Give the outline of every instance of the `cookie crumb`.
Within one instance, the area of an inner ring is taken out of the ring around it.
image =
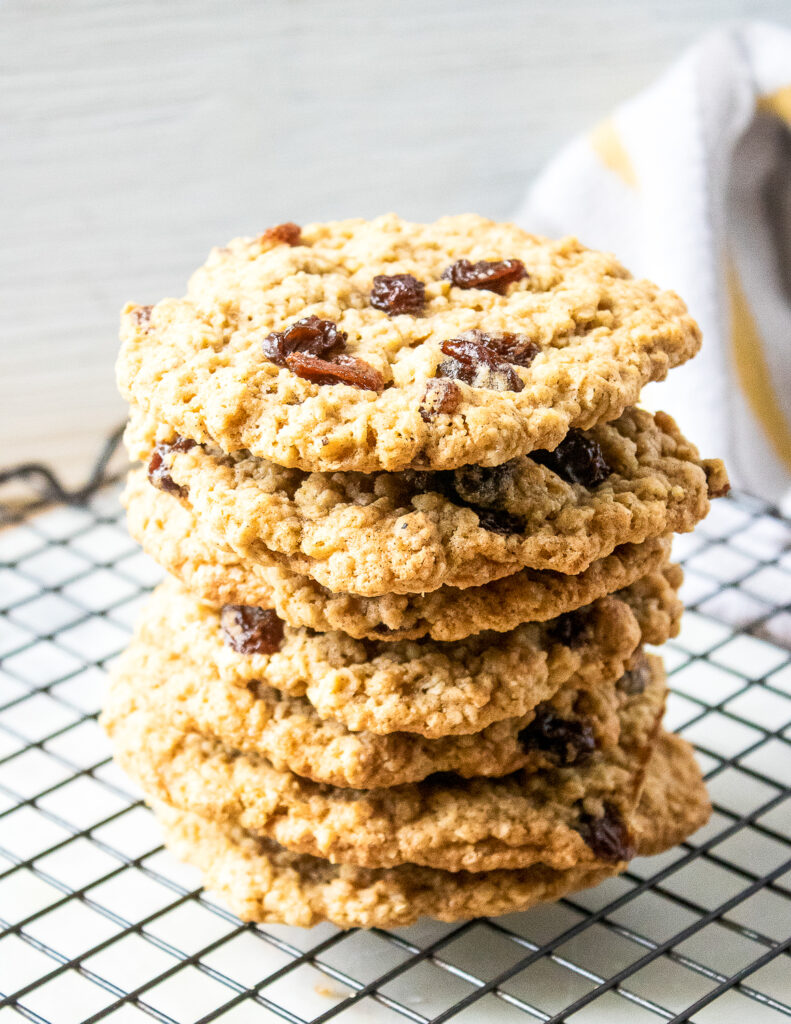
[[[730,482],[724,465],[720,459],[707,459],[702,461],[702,466],[706,475],[708,495],[711,500],[727,495],[731,488]]]

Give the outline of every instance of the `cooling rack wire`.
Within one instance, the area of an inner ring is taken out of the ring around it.
[[[681,635],[664,648],[671,686],[667,722],[695,744],[716,807],[710,823],[686,844],[657,858],[635,860],[625,875],[559,902],[520,914],[450,925],[425,920],[414,927],[365,932],[244,925],[200,888],[198,875],[164,852],[151,815],[109,758],[108,746],[96,722],[105,670],[126,642],[137,608],[161,572],[127,536],[118,502],[118,483],[107,481],[112,438],[86,487],[70,494],[43,467],[27,466],[0,475],[0,485],[14,476],[39,489],[38,511],[6,511],[0,534],[0,1024],[161,1021],[165,1024],[303,1022],[525,1024],[529,1021],[622,1024],[693,1021],[703,1024],[780,1024],[791,1016],[791,525],[757,500],[740,495],[716,502],[708,520],[675,545],[686,572],[683,594],[688,607]]]

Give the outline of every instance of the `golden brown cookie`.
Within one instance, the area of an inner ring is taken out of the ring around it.
[[[553,453],[537,452],[494,467],[466,466],[453,472],[351,473],[305,473],[240,453],[230,457],[214,446],[174,439],[171,427],[134,412],[126,435],[132,457],[144,459],[151,482],[187,504],[207,531],[249,563],[277,564],[312,578],[333,592],[350,592],[366,596],[431,592],[445,585],[463,588],[482,585],[525,568],[577,574],[624,543],[636,543],[668,533],[689,531],[708,512],[710,479],[720,487],[721,463],[700,461],[696,448],[683,438],[671,417],[631,408],[615,421],[568,435]]]
[[[243,449],[282,465],[325,471],[397,471],[407,467],[452,468],[468,464],[495,465],[535,449],[554,448],[572,426],[586,429],[599,421],[613,419],[637,400],[643,386],[696,354],[701,334],[678,296],[631,277],[612,256],[588,250],[573,239],[549,241],[474,215],[446,217],[433,224],[413,224],[390,215],[368,222],[357,220],[276,229],[214,250],[181,299],[165,299],[152,308],[128,305],[123,313],[118,378],[123,396],[194,441],[214,441],[227,452]]]
[[[217,822],[239,825],[295,851],[363,867],[390,867],[407,862],[454,871],[525,867],[540,863],[559,870],[577,866],[595,867],[630,859],[634,839],[627,824],[659,726],[665,699],[664,673],[659,658],[650,658],[651,678],[642,691],[626,698],[620,708],[620,744],[593,753],[584,763],[537,772],[520,771],[499,779],[465,779],[443,772],[420,782],[383,789],[357,790],[319,784],[274,768],[263,756],[232,750],[195,732],[143,688],[130,689],[113,680],[102,721],[112,737],[116,761],[140,785],[148,799],[164,802]]]
[[[322,632],[340,630],[353,637],[393,641],[428,636],[439,641],[454,641],[484,630],[509,631],[524,622],[549,620],[611,593],[660,568],[670,551],[670,537],[652,539],[639,545],[623,544],[576,576],[527,569],[486,585],[461,590],[446,586],[427,594],[395,595],[368,598],[348,593],[333,594],[309,577],[294,573],[280,565],[246,561],[206,531],[189,506],[149,485],[143,470],[131,472],[123,497],[131,534],[157,562],[205,602],[218,607],[227,604],[257,605],[275,609],[279,617],[294,627],[305,626]]]
[[[272,688],[290,696],[306,698],[320,718],[336,720],[351,730],[377,733],[410,732],[431,738],[476,733],[493,723],[526,715],[573,677],[576,689],[590,689],[620,676],[640,642],[659,644],[677,631],[681,608],[676,592],[682,575],[677,567],[670,567],[619,592],[549,623],[523,625],[505,634],[480,634],[449,644],[427,641],[357,641],[339,632],[320,634],[283,625],[274,615],[252,608],[227,610],[223,628],[223,615],[199,603],[174,580],[159,586],[142,612],[137,632],[147,646],[167,652],[170,658],[195,661],[216,678],[238,690]],[[249,639],[243,643],[236,633],[238,616],[248,623]]]
[[[524,869],[483,872],[452,872],[407,864],[383,870],[331,864],[313,856],[293,853],[269,840],[257,838],[239,828],[223,826],[161,804],[154,805],[168,844],[177,856],[202,870],[206,886],[217,893],[244,921],[284,923],[309,927],[327,919],[342,928],[407,926],[423,915],[447,921],[519,911],[592,885],[621,870],[623,864],[558,870],[539,864]],[[711,807],[690,745],[677,736],[662,734],[650,760],[640,802],[630,818],[638,855],[656,854],[682,841],[707,822]]]
[[[629,661],[629,669],[619,680],[604,680],[595,686],[578,686],[573,675],[553,695],[518,718],[496,722],[477,734],[428,739],[415,733],[398,732],[382,735],[365,731],[353,732],[340,722],[321,719],[306,697],[289,696],[259,682],[242,687],[219,675],[209,659],[202,658],[189,642],[171,643],[171,637],[146,627],[145,621],[113,670],[117,685],[128,691],[141,690],[187,729],[242,752],[264,755],[275,768],[339,787],[382,788],[420,780],[436,772],[454,772],[464,777],[506,775],[520,769],[532,771],[583,762],[596,749],[617,744],[619,737],[619,707],[625,698],[643,688],[650,677],[648,662],[639,650]]]

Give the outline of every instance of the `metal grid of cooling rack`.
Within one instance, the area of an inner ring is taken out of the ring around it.
[[[667,722],[696,743],[716,808],[710,823],[686,844],[657,858],[634,861],[625,875],[562,901],[521,914],[451,925],[428,921],[396,931],[342,932],[328,925],[307,930],[242,924],[200,888],[196,874],[163,851],[151,817],[110,760],[96,720],[104,669],[125,643],[136,607],[161,573],[132,543],[123,528],[115,487],[104,487],[83,506],[56,505],[0,532],[0,1024],[15,1022],[210,1022],[417,1022],[466,1021],[504,1024],[529,1021],[620,1022],[694,1021],[703,1024],[787,1022],[791,1014],[791,525],[749,498],[723,500],[693,536],[679,539],[677,554],[685,562],[687,613],[681,637],[664,648],[672,685]]]

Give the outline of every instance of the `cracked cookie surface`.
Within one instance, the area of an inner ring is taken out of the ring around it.
[[[623,588],[643,576],[657,571],[669,558],[670,537],[654,538],[639,545],[624,544],[577,576],[526,569],[483,586],[460,589],[446,586],[426,594],[390,595],[368,598],[348,593],[332,593],[309,577],[291,572],[282,565],[246,561],[206,530],[189,506],[150,486],[142,469],[131,472],[123,497],[130,533],[153,558],[205,602],[216,607],[228,604],[256,605],[275,609],[279,617],[294,627],[305,626],[321,632],[340,630],[353,637],[393,641],[427,636],[440,641],[454,641],[484,630],[505,632],[522,623],[548,620]]]
[[[293,850],[363,867],[388,867],[407,862],[451,870],[482,871],[542,864],[559,869],[629,860],[634,842],[626,821],[639,795],[644,769],[655,740],[664,705],[665,685],[661,660],[650,657],[651,677],[642,692],[627,698],[620,708],[620,738],[618,746],[596,751],[583,764],[535,773],[520,771],[499,779],[464,779],[444,772],[419,782],[385,789],[361,790],[326,786],[274,768],[260,755],[240,753],[190,731],[180,719],[163,717],[167,712],[141,690],[132,692],[112,684],[103,720],[111,736],[118,764],[139,783],[149,799],[161,801],[216,821],[237,824]]]
[[[333,592],[350,592],[365,596],[431,592],[445,585],[463,588],[482,585],[526,568],[577,574],[624,543],[636,543],[672,532],[688,532],[709,510],[709,484],[719,491],[725,473],[719,460],[702,461],[670,417],[630,408],[617,420],[569,437],[551,456],[551,466],[537,462],[538,452],[490,469],[468,466],[451,473],[304,473],[239,453],[232,457],[211,446],[167,444],[172,431],[133,411],[126,437],[131,454],[146,461],[167,451],[169,489],[190,507],[199,521],[247,562],[277,563],[296,573],[309,576]]]
[[[425,915],[447,921],[516,912],[599,882],[620,870],[620,865],[572,868],[559,871],[539,864],[526,869],[483,872],[452,872],[406,864],[383,870],[333,864],[313,856],[293,853],[269,840],[257,838],[237,827],[222,826],[158,803],[154,806],[168,845],[177,856],[202,870],[206,886],[217,894],[245,921],[284,923],[309,927],[327,919],[342,928],[404,926]],[[679,737],[662,733],[649,762],[641,798],[629,821],[640,857],[656,854],[677,844],[701,827],[710,815],[710,804],[690,745]]]
[[[477,733],[493,723],[525,715],[574,677],[577,689],[592,689],[604,681],[619,678],[640,643],[660,644],[677,631],[681,608],[676,592],[682,576],[678,567],[671,566],[565,617],[542,624],[525,624],[506,634],[479,634],[454,643],[427,641],[357,641],[339,632],[325,634],[284,626],[280,648],[272,654],[240,654],[226,642],[220,613],[201,604],[173,580],[156,589],[142,612],[138,629],[148,642],[177,658],[187,656],[205,666],[213,675],[241,691],[262,685],[290,696],[306,698],[322,719],[336,720],[354,732],[363,730],[382,735],[395,732],[417,733],[428,738]]]
[[[470,464],[493,466],[535,449],[554,448],[572,426],[584,429],[615,417],[636,401],[643,386],[696,354],[701,334],[678,296],[629,275],[612,256],[586,249],[572,238],[553,242],[474,215],[446,217],[433,224],[412,224],[390,214],[370,222],[356,220],[306,225],[298,235],[272,231],[216,249],[192,278],[184,299],[165,299],[152,308],[130,305],[123,311],[117,376],[122,395],[194,441],[213,441],[228,452],[244,449],[278,464],[312,470],[397,471],[411,466],[444,469]],[[377,305],[376,277],[407,275],[426,286],[402,314]],[[510,271],[473,288],[479,261],[511,261]],[[311,317],[332,328],[288,330]],[[491,343],[469,342],[470,332],[481,332]],[[463,274],[446,272],[466,260],[471,264]]]

